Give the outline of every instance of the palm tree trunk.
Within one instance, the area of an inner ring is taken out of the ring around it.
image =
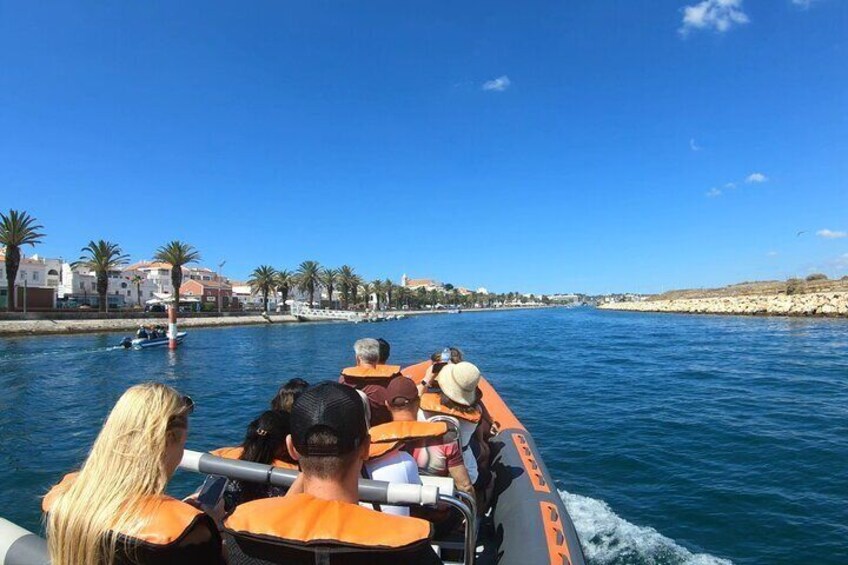
[[[171,274],[171,280],[173,288],[173,296],[174,300],[173,304],[175,309],[178,314],[179,312],[180,287],[182,279],[182,274],[181,267],[174,266],[176,267],[172,267]]]
[[[5,267],[7,279],[7,311],[12,312],[16,310],[16,293],[15,282],[20,263],[20,249],[16,246],[9,246],[6,250]]]
[[[267,290],[263,290],[263,310],[266,314],[268,311],[268,292]]]
[[[104,276],[102,273],[97,273],[96,278],[97,290],[100,302],[99,307],[99,312],[107,312],[108,310],[107,296],[108,292],[108,275]]]

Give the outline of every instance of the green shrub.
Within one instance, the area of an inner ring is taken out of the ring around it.
[[[791,278],[787,281],[786,288],[786,294],[791,295],[799,293],[803,285],[803,281],[797,278]]]
[[[816,273],[810,275],[806,277],[806,281],[813,281],[828,280],[828,276],[822,273]]]

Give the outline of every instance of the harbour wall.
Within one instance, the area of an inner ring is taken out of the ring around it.
[[[167,324],[167,318],[165,314],[136,313],[125,313],[117,312],[109,314],[94,312],[32,313],[18,313],[0,313],[0,336],[16,336],[85,333],[135,332],[140,325]],[[224,313],[220,316],[213,313],[194,313],[190,314],[180,314],[179,329],[207,327],[218,327],[299,322],[295,316],[271,313],[267,319],[258,314],[250,313]],[[464,310],[462,315],[469,313],[544,308],[550,308],[555,306],[521,306],[501,308],[479,308]],[[406,316],[449,314],[447,310],[425,311],[390,311],[386,314],[402,314]]]
[[[704,314],[793,316],[848,317],[848,292],[819,292],[821,293],[749,295],[694,298],[682,298],[663,300],[650,300],[639,302],[620,302],[600,305],[601,309],[626,311]]]

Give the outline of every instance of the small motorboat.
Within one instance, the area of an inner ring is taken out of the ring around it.
[[[118,344],[126,349],[134,349],[138,350],[153,347],[169,345],[169,337],[163,333],[161,334],[157,333],[152,336],[142,337],[126,337]],[[177,343],[182,343],[188,332],[177,332]]]

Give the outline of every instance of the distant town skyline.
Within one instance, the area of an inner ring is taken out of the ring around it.
[[[177,238],[195,246],[212,269],[225,260],[224,275],[243,280],[259,264],[291,269],[304,260],[355,267],[364,278],[428,277],[470,288],[484,286],[494,292],[653,293],[676,288],[713,287],[748,280],[785,279],[822,271],[832,277],[848,275],[848,2],[833,0],[678,0],[666,2],[585,3],[438,3],[417,7],[380,0],[363,4],[274,4],[250,7],[189,1],[159,5],[7,2],[0,20],[0,125],[0,208],[26,210],[44,226],[44,243],[24,252],[74,260],[90,239],[118,242],[133,260],[147,259],[165,242]]]

